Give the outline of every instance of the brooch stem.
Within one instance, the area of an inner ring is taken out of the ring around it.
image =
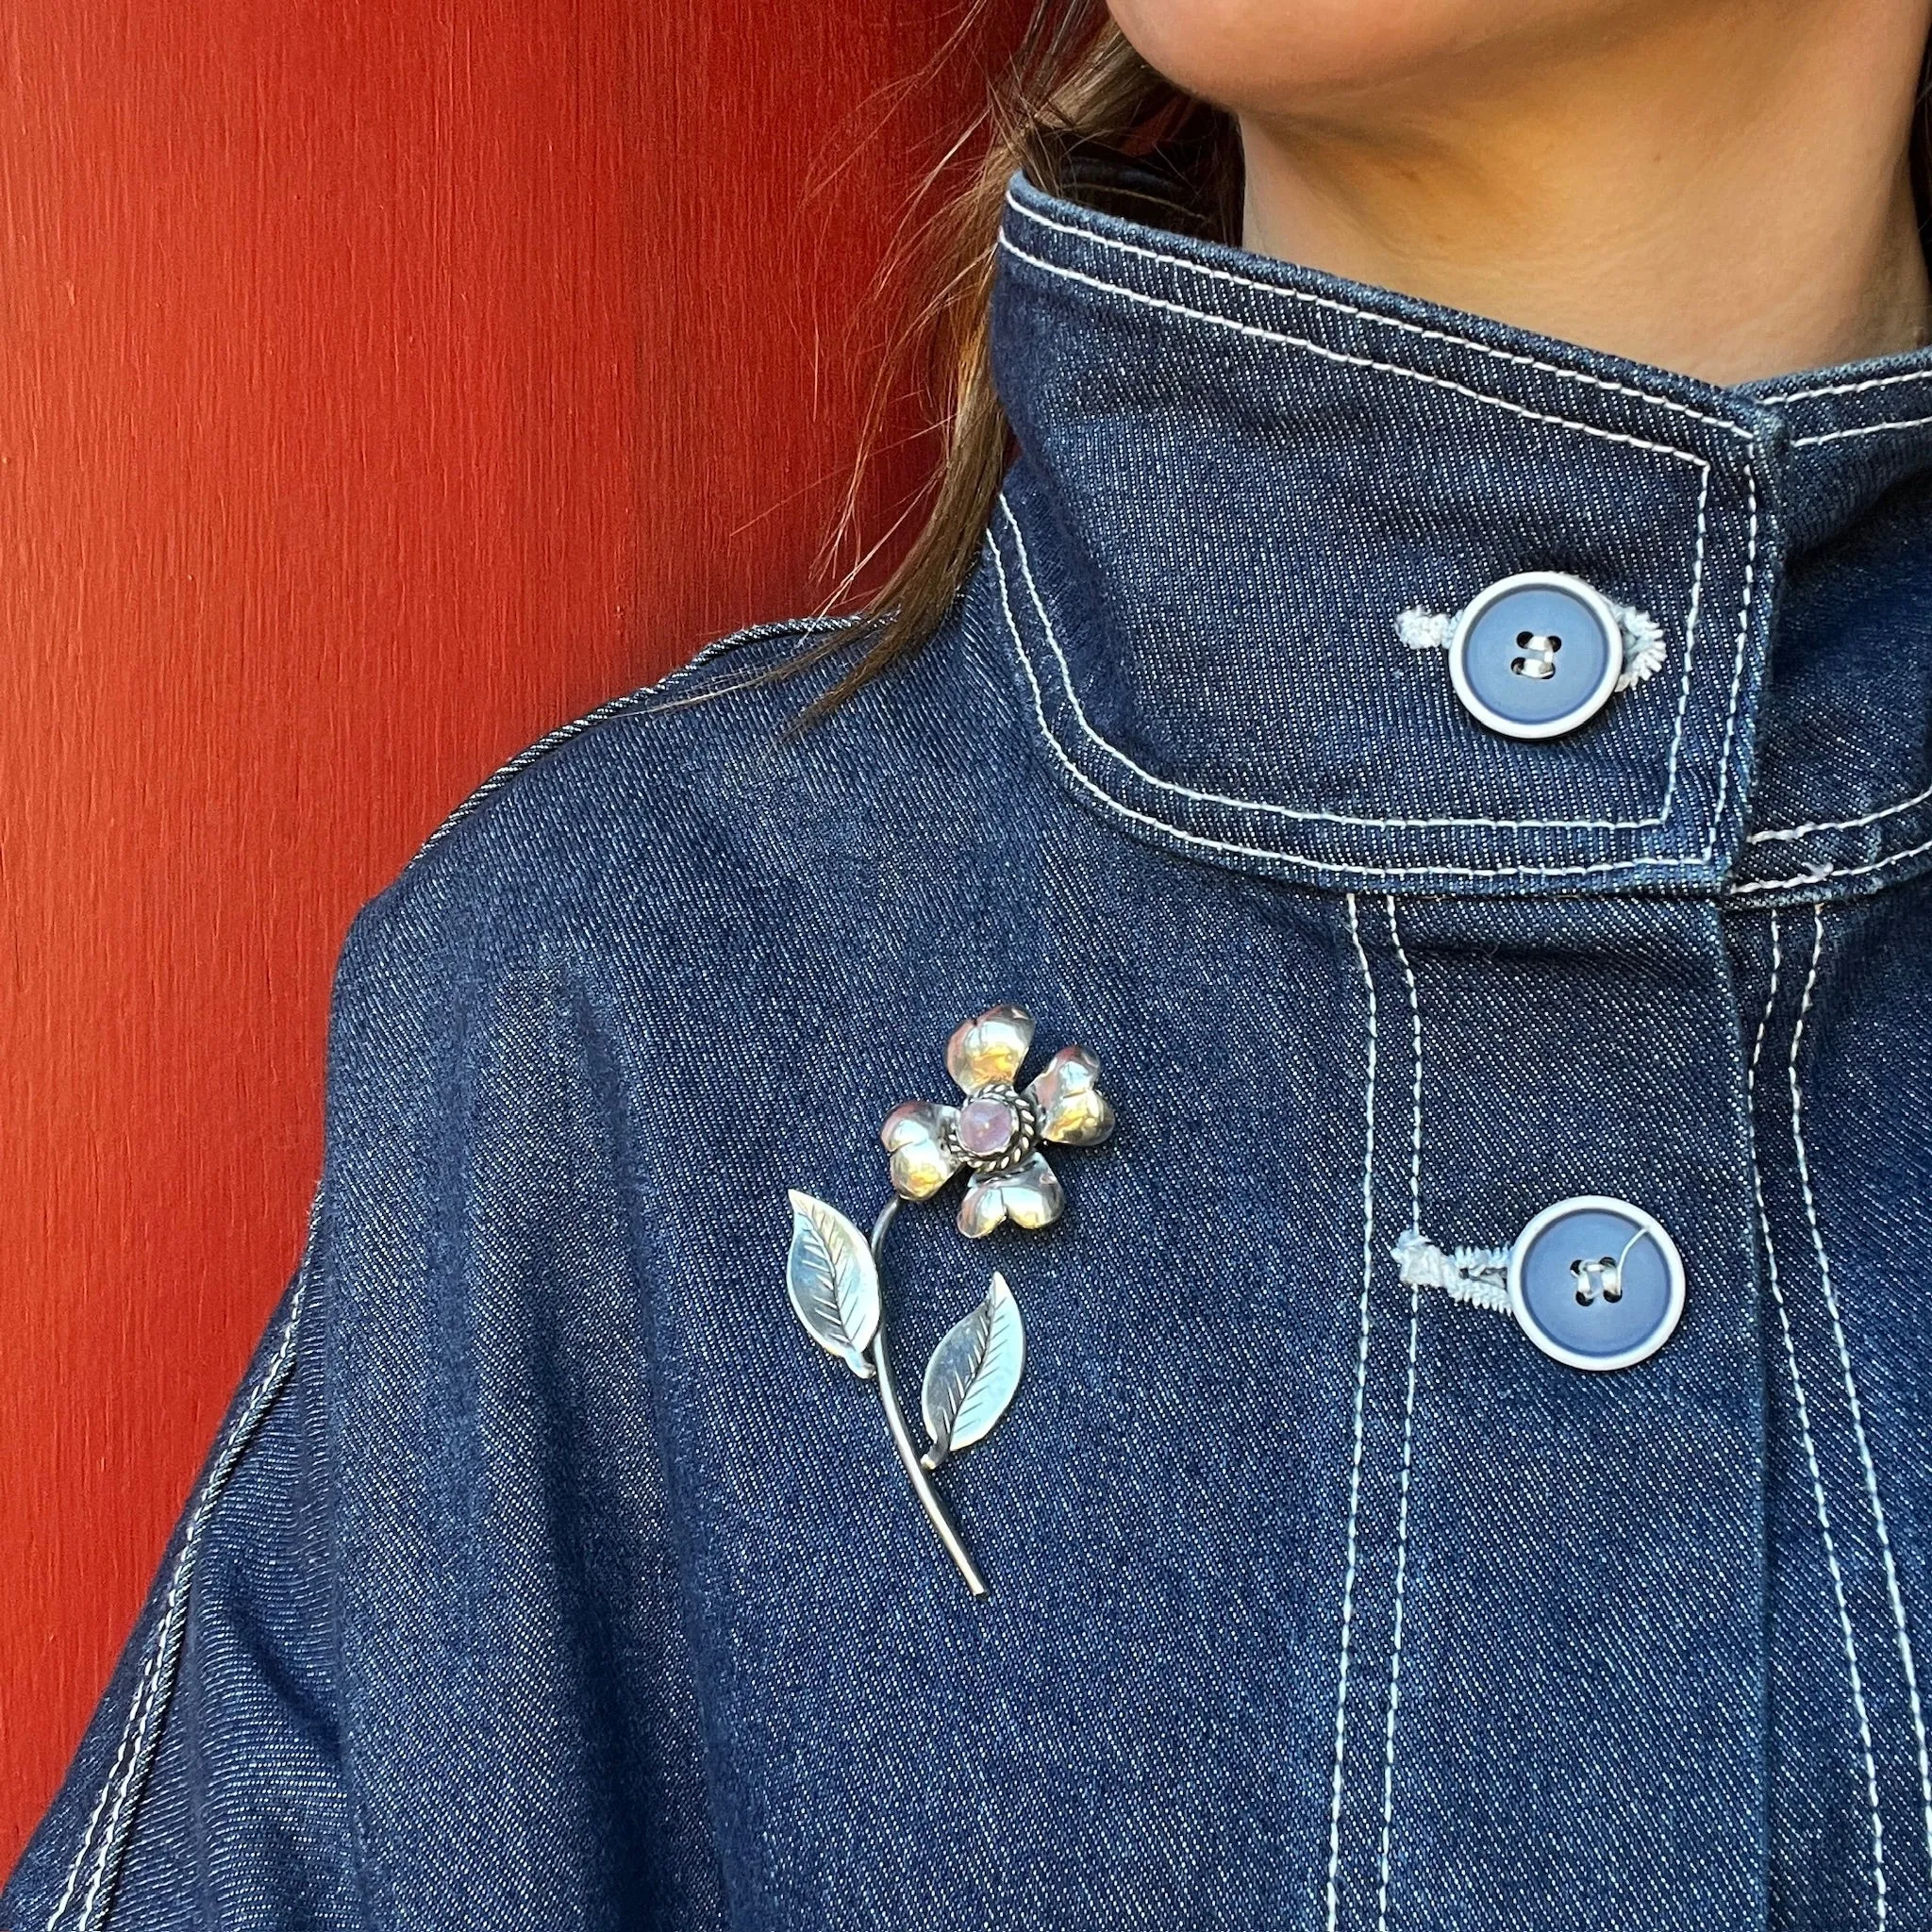
[[[873,1336],[869,1352],[876,1375],[880,1398],[893,1444],[923,1509],[973,1596],[986,1596],[987,1588],[930,1483],[902,1413],[891,1370],[883,1325]],[[881,1210],[873,1226],[869,1242],[876,1265],[884,1236],[901,1203],[896,1195]]]

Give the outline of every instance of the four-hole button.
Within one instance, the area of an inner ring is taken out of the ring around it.
[[[1573,731],[1596,714],[1611,695],[1624,668],[1623,632],[1614,609],[1601,594],[1584,581],[1557,572],[1529,572],[1493,583],[1467,606],[1457,620],[1450,641],[1450,674],[1457,696],[1471,715],[1496,731],[1519,740],[1548,739]]]
[[[1567,1198],[1541,1210],[1523,1230],[1511,1253],[1507,1278],[1511,1308],[1521,1329],[1539,1349],[1555,1359],[1583,1370],[1605,1371],[1629,1367],[1649,1357],[1670,1338],[1682,1315],[1686,1298],[1684,1261],[1672,1237],[1653,1216],[1625,1201],[1595,1195]]]

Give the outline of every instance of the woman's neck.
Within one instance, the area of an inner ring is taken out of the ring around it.
[[[1635,6],[1614,41],[1587,45],[1551,41],[1526,57],[1524,37],[1461,53],[1449,67],[1284,114],[1240,112],[1247,172],[1244,246],[1724,384],[1909,349],[1927,340],[1932,303],[1905,155],[1928,7],[1891,0],[1740,0],[1734,5],[1670,5]]]

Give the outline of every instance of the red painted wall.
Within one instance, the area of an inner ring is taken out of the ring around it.
[[[0,41],[0,1870],[10,1864],[77,1740],[258,1332],[293,1264],[318,1161],[327,981],[346,922],[464,792],[542,730],[665,670],[718,630],[817,605],[812,558],[850,467],[859,401],[894,307],[874,286],[910,181],[981,89],[987,36],[916,82],[958,18],[955,0],[12,0]],[[915,444],[891,461],[867,505],[875,535],[927,456]],[[886,92],[912,81],[884,129]]]

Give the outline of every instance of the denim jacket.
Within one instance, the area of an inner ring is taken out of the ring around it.
[[[298,1267],[66,1783],[3,1896],[8,1932],[172,1927],[662,1927],[662,1932],[1135,1926],[1303,1932],[1932,1927],[1932,353],[1724,390],[1189,237],[1015,180],[998,243],[997,380],[1018,438],[982,557],[952,620],[915,658],[804,731],[784,730],[830,669],[774,681],[809,625],[752,630],[531,746],[458,811],[354,922],[333,990],[325,1160]],[[968,1238],[956,1181],[907,1202],[872,1283],[915,1428],[920,1372],[996,1270],[1024,1321],[997,1425],[924,1481],[985,1584],[949,1560],[895,1447],[870,1357],[802,1326],[791,1190],[863,1228],[892,1194],[880,1125],[905,1102],[895,1160],[961,1165],[947,1044],[962,1022],[1024,1008],[1058,1108],[1097,1071],[1110,1138],[1040,1149],[1058,1199],[969,1178],[994,1226]]]

